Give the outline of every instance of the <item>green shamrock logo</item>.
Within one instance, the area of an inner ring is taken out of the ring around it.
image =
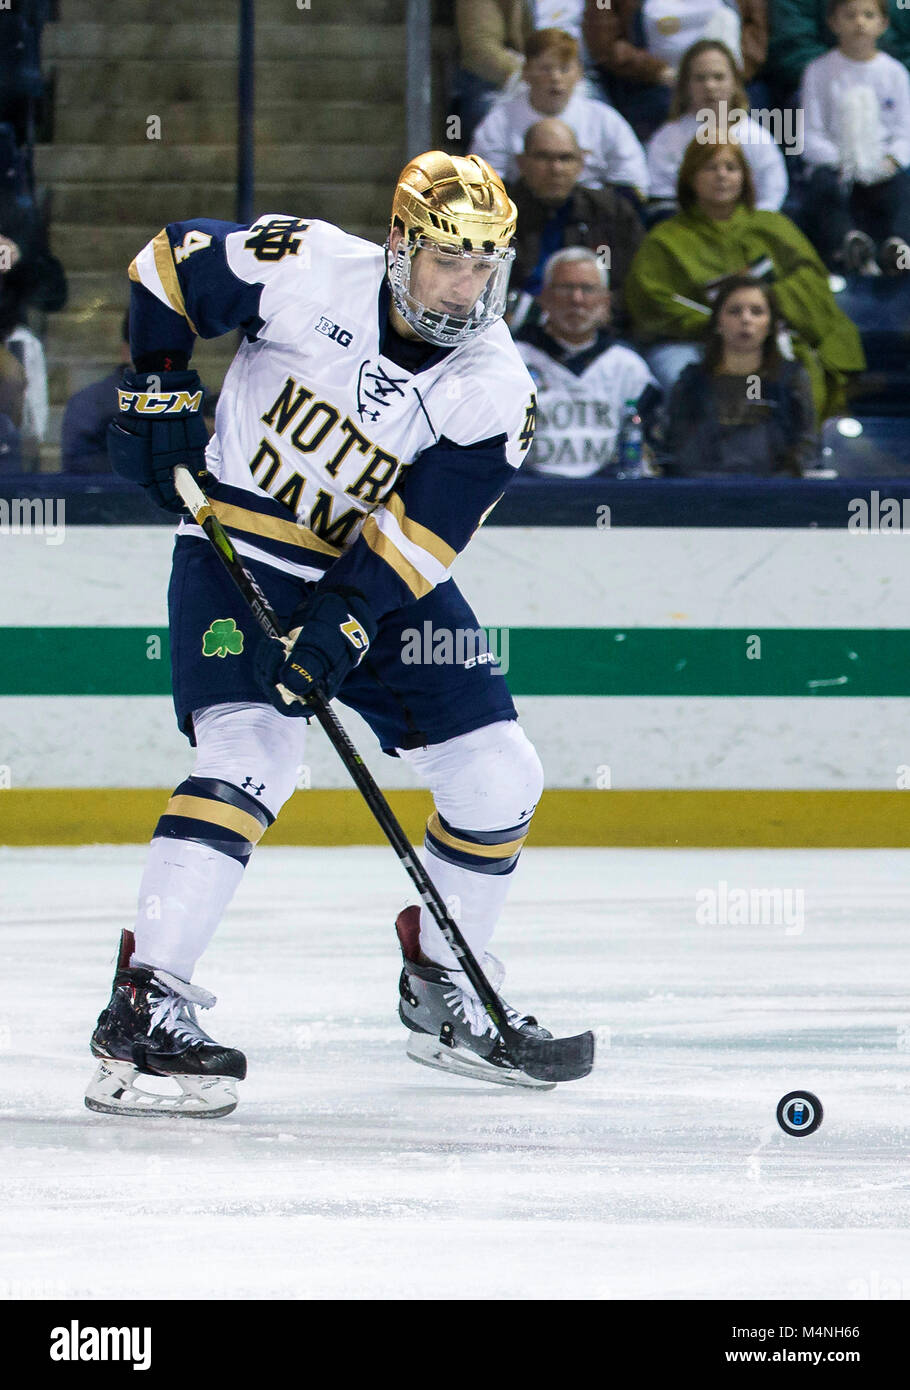
[[[203,637],[203,656],[217,656],[223,658],[230,654],[240,654],[243,650],[243,633],[237,629],[235,619],[221,619],[214,621]]]

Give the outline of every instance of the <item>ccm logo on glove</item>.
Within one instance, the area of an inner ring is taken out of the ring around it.
[[[177,414],[185,412],[196,413],[201,409],[203,401],[203,393],[201,389],[192,394],[186,391],[162,393],[142,392],[131,392],[118,389],[118,408],[122,411],[131,410],[139,414]]]
[[[144,488],[153,503],[173,513],[183,511],[183,504],[173,485],[173,470],[178,464],[187,467],[197,480],[205,470],[208,433],[203,417],[204,390],[196,371],[162,371],[158,373],[143,373],[126,369],[117,392],[118,416],[108,427],[108,452],[114,470]]]

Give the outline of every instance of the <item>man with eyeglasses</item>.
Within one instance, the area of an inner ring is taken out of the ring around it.
[[[543,266],[550,256],[567,247],[584,246],[596,252],[609,269],[613,323],[620,327],[625,322],[622,289],[626,274],[645,232],[632,201],[611,186],[591,190],[579,181],[585,155],[569,125],[557,118],[547,118],[532,125],[525,136],[524,152],[517,157],[520,177],[509,190],[519,212],[515,245],[516,253],[511,282],[514,294],[511,319],[513,328],[522,321],[542,287]]]
[[[525,326],[515,335],[516,344],[537,387],[537,432],[526,466],[536,472],[558,477],[581,478],[617,470],[617,452],[625,405],[634,401],[647,438],[655,424],[661,393],[647,365],[635,350],[619,341],[610,327],[610,295],[607,270],[593,251],[578,246],[557,252],[545,263],[540,301],[543,323]]]

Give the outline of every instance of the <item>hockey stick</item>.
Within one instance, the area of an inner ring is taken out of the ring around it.
[[[330,740],[477,993],[514,1064],[536,1079],[556,1082],[582,1078],[593,1069],[594,1037],[590,1031],[569,1038],[543,1039],[527,1037],[509,1024],[502,1002],[495,993],[411,845],[387,801],[322,692],[315,686],[306,703]],[[259,585],[240,559],[201,488],[186,468],[179,465],[174,471],[175,487],[194,519],[203,530],[267,637],[283,643],[286,636]],[[291,698],[301,699],[285,691]]]

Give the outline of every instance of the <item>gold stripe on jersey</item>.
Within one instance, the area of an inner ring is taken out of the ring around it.
[[[320,538],[315,532],[292,521],[257,512],[215,499],[211,499],[211,507],[218,520],[226,527],[267,538],[279,542],[318,552],[335,558],[342,554],[341,548],[331,545]]]
[[[409,518],[406,514],[403,499],[394,491],[386,500],[384,505],[397,522],[403,534],[406,538],[426,551],[447,569],[452,565],[457,556],[457,551],[429,529]]]
[[[174,261],[173,254],[167,234],[166,229],[162,229],[151,242],[155,264],[158,275],[171,307],[184,318],[194,335],[199,336],[198,331],[187,312]],[[141,283],[136,257],[131,263],[129,269],[129,279]]]
[[[434,585],[419,572],[386,535],[379,530],[378,524],[373,516],[368,516],[361,533],[366,544],[395,571],[415,596],[421,598],[431,591]]]
[[[528,835],[504,843],[488,845],[454,836],[442,827],[437,811],[428,818],[427,827],[430,834],[442,843],[461,852],[488,859],[504,859],[516,854],[520,851]]]
[[[258,843],[266,828],[253,815],[220,801],[187,795],[177,795],[170,798],[164,814],[192,819],[220,826],[241,835],[252,844]]]

